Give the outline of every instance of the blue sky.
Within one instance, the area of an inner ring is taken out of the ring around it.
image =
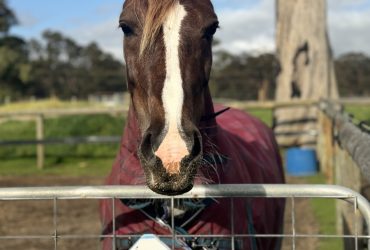
[[[103,22],[106,20],[118,17],[123,0],[95,0],[88,0],[90,1],[76,0],[51,1],[49,0],[33,0],[29,1],[21,0],[8,0],[10,5],[16,12],[22,23],[23,24],[15,29],[15,33],[20,33],[26,36],[36,36],[43,30],[47,28],[62,29],[70,29],[80,25],[88,24],[92,25]],[[216,0],[214,1],[216,10],[235,9],[242,7],[245,8],[253,6],[258,3],[258,0],[248,0],[244,2],[240,0]]]
[[[92,25],[102,22],[107,19],[112,17],[113,15],[117,16],[119,13],[121,1],[117,0],[104,0],[104,4],[102,4],[102,0],[91,0],[87,1],[65,0],[61,1],[39,0],[26,1],[24,0],[10,0],[9,2],[11,6],[16,12],[18,17],[21,21],[21,26],[17,27],[15,31],[28,36],[35,36],[43,30],[47,28],[57,29],[61,30],[66,29],[70,29],[77,26],[90,23]]]
[[[38,38],[43,30],[48,29],[58,30],[70,36],[83,45],[95,40],[106,50],[111,52],[117,57],[121,57],[122,51],[122,35],[117,28],[118,17],[123,0],[61,0],[57,1],[47,0],[8,0],[9,4],[15,11],[21,24],[11,32],[27,38]],[[262,52],[274,50],[274,21],[275,17],[274,4],[275,0],[213,0],[222,28],[217,36],[222,42],[224,48],[234,53],[247,52]],[[329,0],[329,21],[330,34],[335,54],[340,54],[350,51],[361,51],[370,54],[370,0]]]

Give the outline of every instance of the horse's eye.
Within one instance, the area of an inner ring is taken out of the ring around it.
[[[206,40],[211,40],[219,27],[219,23],[217,22],[215,22],[215,23],[207,27],[204,31],[203,38],[208,39]]]
[[[122,30],[125,35],[125,36],[129,36],[134,34],[133,29],[131,27],[124,23],[121,23],[119,26]]]

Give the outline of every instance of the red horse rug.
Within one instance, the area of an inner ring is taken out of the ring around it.
[[[259,120],[244,112],[234,109],[226,109],[222,106],[213,106],[211,98],[207,97],[208,107],[199,127],[202,135],[203,153],[203,159],[195,180],[195,184],[273,184],[284,183],[284,174],[278,148],[271,130]],[[234,234],[277,234],[282,232],[285,201],[281,199],[268,199],[256,198],[244,199],[240,198],[233,200],[234,218],[230,216],[231,203],[230,199],[210,199],[184,200],[176,202],[175,217],[176,234],[203,235],[223,235],[228,236],[232,234],[231,221],[235,222]],[[116,200],[115,205],[115,213],[116,234],[125,236],[149,234],[162,235],[171,235],[171,216],[168,201],[138,200]],[[111,173],[107,179],[106,184],[111,185],[141,185],[145,184],[144,172],[140,164],[137,154],[140,138],[140,134],[135,113],[130,109],[119,153]],[[280,249],[281,240],[277,238],[248,238],[236,238],[235,249],[244,250],[271,250]],[[203,238],[190,237],[183,241],[193,249],[231,249],[231,241],[229,237],[221,238],[208,237]],[[112,235],[112,201],[102,201],[101,206],[101,217],[103,224],[103,234]],[[117,249],[130,249],[135,243],[136,237],[118,239],[116,243]],[[106,238],[103,242],[103,250],[112,250],[112,238]]]

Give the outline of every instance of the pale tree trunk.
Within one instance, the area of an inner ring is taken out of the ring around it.
[[[265,79],[263,79],[258,91],[258,101],[260,102],[264,102],[268,100],[269,86],[269,80]]]
[[[329,98],[334,99],[338,98],[338,93],[334,70],[333,58],[327,32],[326,0],[277,0],[276,4],[277,8],[277,54],[280,65],[280,72],[277,79],[276,101],[304,100],[318,100],[321,98]],[[275,131],[278,136],[278,140],[281,145],[291,146],[294,145],[314,145],[315,137],[310,134],[316,130],[317,109],[313,108],[300,108],[287,108],[276,110],[275,115]]]

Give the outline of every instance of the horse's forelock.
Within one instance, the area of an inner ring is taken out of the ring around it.
[[[168,14],[173,7],[179,0],[147,0],[148,4],[148,8],[145,19],[144,23],[143,32],[142,38],[140,46],[140,53],[141,55],[152,46],[160,31],[160,30],[168,15]]]

